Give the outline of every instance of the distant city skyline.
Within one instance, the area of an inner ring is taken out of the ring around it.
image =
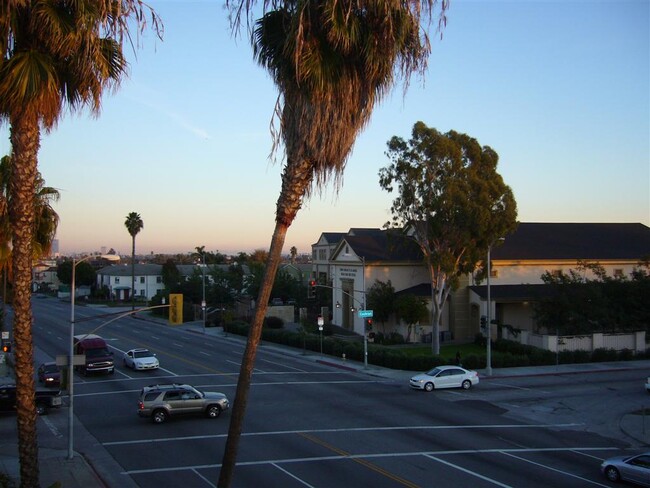
[[[369,125],[357,139],[338,194],[331,184],[304,204],[288,233],[283,254],[293,246],[307,254],[322,232],[346,232],[353,227],[381,228],[389,219],[393,195],[380,190],[377,171],[390,163],[385,154],[387,141],[393,136],[408,138],[414,123],[420,120],[439,131],[462,131],[495,150],[500,156],[498,171],[515,192],[521,222],[639,222],[650,227],[650,4],[647,0],[487,1],[451,0],[442,40],[431,25],[432,53],[425,79],[414,78],[405,96],[400,84],[377,106]],[[130,212],[140,213],[144,226],[136,238],[136,254],[184,254],[199,246],[226,254],[268,249],[274,225],[275,206],[280,190],[282,165],[268,162],[271,140],[269,126],[278,93],[267,73],[254,62],[246,31],[238,39],[231,35],[221,0],[155,0],[148,2],[161,16],[166,30],[162,43],[150,32],[143,34],[137,53],[127,52],[131,75],[114,94],[106,93],[100,118],[94,119],[86,113],[64,117],[51,133],[43,135],[38,165],[47,185],[60,189],[61,199],[53,205],[61,218],[57,236],[60,254],[68,255],[106,248],[130,255],[131,239],[123,223]],[[0,125],[0,155],[10,154],[9,127]]]

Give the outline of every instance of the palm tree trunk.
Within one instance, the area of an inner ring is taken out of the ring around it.
[[[246,348],[243,355],[231,417],[229,429],[218,484],[218,488],[226,488],[230,486],[236,460],[239,438],[241,433],[248,397],[257,349],[260,341],[263,323],[275,276],[280,263],[281,253],[288,227],[282,224],[276,223],[266,268],[258,297],[257,306],[249,333]]]
[[[276,223],[267,260],[265,272],[258,296],[257,306],[248,336],[246,348],[243,355],[224,454],[218,482],[218,488],[229,488],[231,484],[236,460],[239,440],[241,433],[248,397],[257,348],[261,337],[263,322],[274,282],[279,265],[287,231],[301,206],[303,196],[311,184],[313,177],[311,164],[307,161],[303,161],[299,164],[291,164],[289,157],[283,173],[281,193],[276,205]]]
[[[32,267],[32,242],[34,223],[34,188],[37,169],[37,156],[40,143],[40,133],[37,116],[21,114],[11,120],[11,141],[13,152],[13,160],[10,207],[9,212],[12,229],[14,282],[13,305],[14,310],[13,333],[15,345],[16,402],[17,414],[18,445],[20,468],[21,488],[39,487],[39,472],[36,421],[35,391],[33,359],[31,295]]]

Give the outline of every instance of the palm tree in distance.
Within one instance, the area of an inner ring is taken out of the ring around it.
[[[131,262],[132,274],[131,301],[133,311],[135,308],[135,242],[136,236],[143,228],[143,222],[139,214],[135,212],[131,212],[126,216],[125,225],[132,238],[132,258]]]
[[[280,92],[276,109],[279,130],[274,133],[274,149],[281,143],[285,150],[286,162],[283,169],[281,191],[276,204],[275,226],[256,309],[242,361],[218,486],[228,488],[232,479],[256,353],[261,334],[263,321],[288,229],[294,220],[305,198],[309,198],[313,190],[321,190],[328,181],[333,180],[338,191],[346,163],[357,136],[369,120],[375,105],[393,86],[397,77],[402,76],[406,87],[411,74],[425,69],[430,50],[429,40],[425,30],[421,28],[421,20],[431,19],[437,0],[279,0],[264,0],[264,16],[255,22],[250,22],[256,0],[229,0],[228,4],[236,30],[244,15],[254,27],[252,38],[254,55],[259,64],[269,71]],[[442,11],[439,25],[444,24],[447,0],[441,0]]]
[[[33,203],[37,174],[37,160],[42,130],[51,131],[65,110],[73,112],[85,106],[98,114],[104,89],[117,86],[127,67],[122,48],[124,41],[133,43],[128,29],[137,28],[138,32],[146,27],[145,13],[152,13],[150,19],[156,31],[161,32],[157,14],[139,0],[121,0],[117,3],[113,0],[78,0],[74,2],[45,0],[11,0],[0,2],[0,45],[2,49],[0,60],[0,121],[9,123],[13,162],[8,211],[12,235],[12,263],[14,275],[13,301],[14,315],[13,325],[17,398],[17,424],[21,487],[28,488],[39,486],[39,476],[33,358],[31,296],[31,280],[34,230],[36,215]]]

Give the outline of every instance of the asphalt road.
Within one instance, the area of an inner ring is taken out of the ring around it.
[[[600,460],[635,446],[608,432],[620,403],[635,401],[639,383],[623,373],[609,373],[588,378],[564,377],[533,377],[487,381],[468,391],[456,390],[437,391],[430,394],[410,390],[405,383],[327,367],[299,355],[280,353],[276,348],[260,347],[233,482],[233,487],[475,487],[562,487],[611,486],[599,473]],[[147,321],[123,317],[96,332],[106,338],[115,354],[117,368],[114,375],[85,377],[75,376],[75,416],[96,441],[83,447],[105,451],[113,459],[121,477],[143,488],[177,486],[198,488],[216,486],[230,417],[229,412],[214,420],[201,417],[178,418],[158,426],[136,415],[137,394],[143,386],[160,382],[183,382],[204,390],[224,392],[233,401],[244,342],[237,338],[201,335]],[[34,300],[34,338],[40,361],[69,352],[69,304],[52,299]],[[121,366],[121,354],[132,347],[147,347],[158,355],[162,368],[153,372],[134,372]],[[50,414],[39,428],[58,434],[51,442],[66,446],[66,409]],[[76,312],[76,333],[87,333],[106,322],[106,318],[91,319],[107,311],[81,307]]]

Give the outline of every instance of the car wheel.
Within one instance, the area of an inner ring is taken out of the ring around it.
[[[607,479],[614,482],[618,482],[620,479],[620,474],[617,468],[616,468],[612,466],[607,466],[605,469],[605,475]]]
[[[157,424],[161,424],[163,423],[167,420],[168,414],[163,410],[157,410],[153,412],[152,417],[152,421]]]
[[[46,415],[47,413],[47,409],[46,405],[40,403],[36,405],[36,411],[38,415]]]
[[[430,392],[434,390],[434,384],[431,382],[427,382],[424,386],[424,390],[428,392]]]
[[[217,418],[219,417],[221,412],[221,408],[217,405],[212,405],[207,408],[206,413],[207,417],[212,418]]]
[[[471,388],[472,385],[470,380],[464,380],[461,385],[463,389],[467,390]]]

